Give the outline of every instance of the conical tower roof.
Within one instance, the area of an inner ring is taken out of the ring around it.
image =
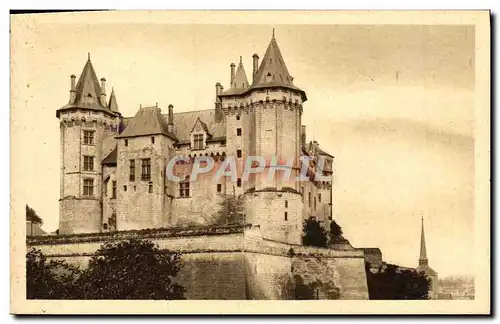
[[[289,73],[280,50],[273,32],[273,35],[258,70],[253,84],[254,86],[281,85],[295,87],[293,83],[293,79]]]
[[[419,264],[423,265],[424,264],[428,264],[427,254],[426,250],[425,237],[423,220],[423,216],[421,222],[421,236],[420,251]]]
[[[117,102],[115,93],[113,88],[111,93],[109,101],[108,108],[109,109],[114,112],[119,113],[120,113],[119,110]]]
[[[100,98],[101,90],[99,82],[96,74],[90,59],[90,54],[88,59],[83,69],[75,88],[76,95],[75,104],[92,105],[96,106],[96,108],[106,108],[101,105]]]
[[[242,57],[240,55],[240,62],[237,69],[233,83],[230,88],[239,88],[244,89],[248,88],[249,84],[242,61]]]
[[[103,111],[111,113],[113,112],[104,104],[100,101],[101,89],[97,76],[90,59],[90,53],[75,87],[73,91],[74,95],[70,102],[63,107],[57,110],[56,115],[58,118],[60,111],[73,108],[79,108]]]

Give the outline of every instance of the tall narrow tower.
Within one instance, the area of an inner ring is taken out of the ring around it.
[[[425,274],[430,282],[429,289],[429,296],[432,300],[436,297],[437,293],[438,273],[429,266],[427,255],[424,227],[423,218],[422,216],[421,223],[421,238],[420,249],[419,264],[416,270],[421,273]]]
[[[56,111],[56,116],[60,121],[60,164],[61,170],[59,222],[59,232],[63,234],[97,232],[101,231],[102,205],[102,173],[101,162],[104,157],[102,150],[103,139],[117,134],[120,114],[117,110],[111,110],[106,103],[105,83],[106,81],[103,77],[100,84],[91,62],[90,54],[77,83],[75,75],[71,75],[70,100],[66,105]]]

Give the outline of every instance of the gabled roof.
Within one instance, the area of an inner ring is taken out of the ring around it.
[[[202,121],[201,120],[199,116],[196,121],[191,130],[191,134],[195,129],[198,124],[199,124],[203,130],[207,133],[207,135],[211,136],[211,135],[208,128],[207,124]]]
[[[119,113],[119,110],[117,102],[115,93],[113,88],[111,93],[109,101],[108,108],[109,109],[114,112]]]
[[[161,113],[161,109],[157,107],[141,107],[135,116],[128,122],[126,127],[124,131],[115,138],[133,137],[149,135],[162,134],[170,137],[176,139],[174,135],[168,132],[167,124]]]
[[[179,141],[189,141],[190,139],[191,131],[197,120],[198,119],[203,122],[206,126],[209,132],[213,138],[220,138],[225,137],[225,119],[218,123],[215,123],[215,109],[210,109],[206,110],[192,111],[187,112],[177,113],[174,114],[174,133]],[[164,115],[165,121],[168,115]]]

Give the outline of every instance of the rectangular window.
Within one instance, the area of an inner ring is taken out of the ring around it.
[[[321,193],[319,193],[318,196],[318,202],[321,203]]]
[[[237,157],[240,158],[242,157],[242,150],[237,150]]]
[[[241,187],[241,178],[238,178],[237,181],[237,187]]]
[[[117,183],[118,182],[114,181],[112,183],[112,199],[116,199],[116,195]]]
[[[241,128],[237,128],[237,136],[241,136],[242,134],[242,129]]]
[[[94,171],[94,157],[92,156],[86,156],[85,154],[84,159],[84,163],[83,167],[84,171]]]
[[[86,130],[84,130],[84,144],[87,145],[94,145],[94,131]]]
[[[237,115],[236,118],[236,120],[240,120],[240,115]]]
[[[287,221],[288,217],[288,213],[286,212],[284,212],[284,220]]]
[[[151,143],[154,144],[155,142],[155,137],[151,137]]]
[[[130,162],[129,167],[129,180],[131,181],[135,181],[135,160],[131,159],[133,160],[128,161]]]
[[[180,197],[189,197],[190,195],[190,185],[189,181],[179,182]]]
[[[195,134],[194,137],[194,150],[199,150],[203,149],[203,134]]]
[[[301,189],[302,202],[304,202],[304,187],[301,187],[300,191]]]
[[[289,201],[285,200],[285,208],[288,208],[288,202]]]
[[[317,202],[316,204],[317,200],[316,202],[316,197],[314,197],[314,211],[316,211],[316,210]]]
[[[148,190],[149,193],[153,193],[153,184],[151,183],[149,183]]]
[[[217,184],[217,192],[220,193],[222,192],[222,184]]]
[[[124,140],[125,146],[128,146],[128,139],[126,139]]]
[[[309,191],[308,196],[308,204],[310,208],[311,206],[311,194]]]
[[[123,189],[126,193],[127,189],[127,186],[125,185],[124,184]]]
[[[93,190],[94,180],[92,179],[84,179],[83,184],[83,195],[86,196],[93,196]]]
[[[151,159],[147,158],[149,159],[142,159],[142,165],[141,180],[149,181],[151,178]]]

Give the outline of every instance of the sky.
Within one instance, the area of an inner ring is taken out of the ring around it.
[[[133,116],[140,105],[159,105],[165,113],[169,104],[178,112],[213,108],[216,81],[228,88],[231,62],[237,63],[242,55],[247,76],[252,77],[252,54],[257,53],[262,58],[275,28],[276,39],[295,85],[306,91],[309,100],[304,104],[302,123],[307,126],[307,140],[317,140],[321,148],[334,156],[334,216],[349,240],[355,247],[380,247],[386,262],[413,267],[418,264],[421,216],[424,220],[429,263],[441,276],[472,274],[474,269],[470,256],[473,252],[474,236],[474,28],[469,26],[415,25],[246,25],[95,23],[91,20],[61,23],[30,16],[28,28],[12,29],[12,128],[21,130],[23,135],[11,146],[24,152],[29,152],[29,157],[13,161],[24,171],[26,181],[21,194],[45,221],[44,230],[57,230],[60,168],[59,151],[59,124],[54,112],[69,101],[70,74],[81,74],[89,52],[98,77],[107,78],[107,93],[113,87],[123,116]]]

